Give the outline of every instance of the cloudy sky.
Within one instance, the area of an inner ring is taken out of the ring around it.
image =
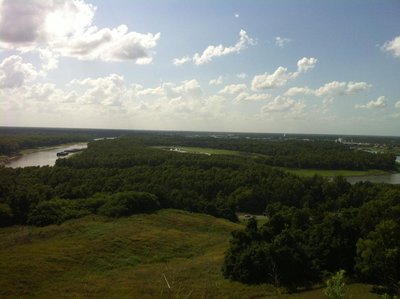
[[[317,1],[307,0],[232,1],[112,0],[0,0],[0,126],[24,126],[180,130],[313,133],[400,135],[400,1],[345,0]]]

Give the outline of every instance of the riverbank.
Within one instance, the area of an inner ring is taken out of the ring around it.
[[[9,156],[4,155],[0,156],[0,166],[4,166],[9,163],[21,157],[23,155],[21,154],[15,154],[17,155]]]
[[[88,143],[84,142],[78,143],[72,143],[62,144],[54,146],[33,148],[21,150],[20,153],[12,156],[2,156],[3,158],[0,162],[2,166],[16,168],[20,167],[37,166],[53,166],[58,158],[57,153],[67,150],[78,149],[82,149],[86,148]],[[67,156],[72,156],[72,153],[69,155]]]
[[[70,142],[72,143],[67,143],[58,145],[41,147],[31,148],[19,150],[21,151],[12,155],[1,155],[0,158],[0,166],[5,166],[10,163],[16,160],[21,158],[26,155],[38,152],[44,151],[48,151],[50,150],[63,148],[81,144],[86,144],[87,146],[87,143],[83,142],[78,143],[74,142]]]

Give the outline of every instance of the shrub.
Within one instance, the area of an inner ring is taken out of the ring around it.
[[[341,270],[336,273],[328,280],[327,281],[327,286],[325,290],[324,291],[325,296],[329,299],[344,299],[345,297],[345,288],[344,290],[345,284],[345,270]]]
[[[104,205],[99,208],[99,214],[111,217],[115,217],[128,216],[133,214],[142,213],[146,213],[154,211],[160,208],[160,205],[155,195],[150,193],[142,192],[138,192],[128,191],[114,194],[110,198]]]
[[[28,224],[39,226],[44,226],[52,224],[60,224],[68,219],[77,218],[81,217],[88,214],[88,211],[79,209],[75,202],[70,200],[52,199],[53,200],[39,202],[39,204],[33,209],[28,218]]]

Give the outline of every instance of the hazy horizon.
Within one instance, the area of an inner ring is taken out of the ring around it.
[[[310,134],[399,136],[400,120],[400,2],[394,0],[385,2],[367,1],[213,1],[91,1],[22,1],[0,0],[0,126],[179,131]]]

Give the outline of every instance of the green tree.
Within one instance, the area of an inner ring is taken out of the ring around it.
[[[356,269],[362,277],[369,281],[381,283],[394,293],[400,294],[400,224],[392,220],[383,220],[376,226],[375,230],[369,233],[365,239],[360,239],[357,244]]]
[[[341,299],[345,298],[345,270],[341,270],[337,272],[329,279],[328,279],[326,283],[327,285],[326,289],[324,291],[325,296],[329,299]]]

